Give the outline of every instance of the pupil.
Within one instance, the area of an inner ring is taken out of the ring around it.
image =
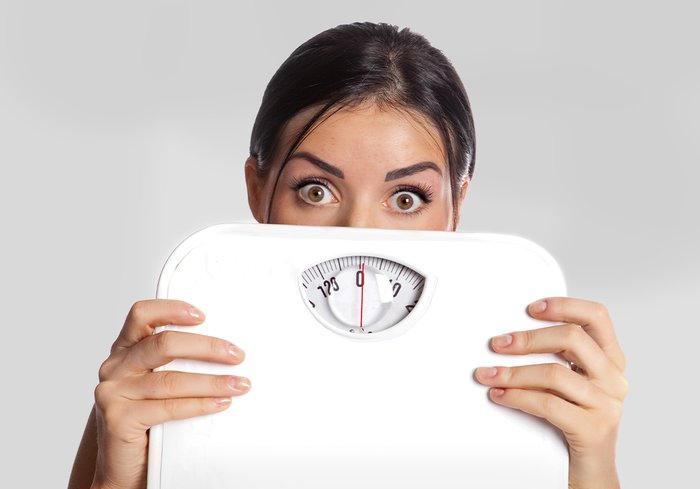
[[[309,189],[308,194],[310,200],[314,202],[321,202],[324,196],[324,190],[319,186],[314,186]]]
[[[401,194],[399,197],[398,201],[398,205],[400,209],[405,210],[409,209],[412,207],[413,203],[413,197],[408,194]]]

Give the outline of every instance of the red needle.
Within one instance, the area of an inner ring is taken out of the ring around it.
[[[360,328],[362,332],[363,330],[363,311],[364,289],[365,275],[364,271],[365,269],[365,265],[366,264],[362,263],[361,274],[362,279],[361,292],[361,298],[360,319]]]

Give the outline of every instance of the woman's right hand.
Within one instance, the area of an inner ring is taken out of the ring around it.
[[[177,358],[192,359],[234,365],[243,361],[244,352],[231,343],[222,339],[196,334],[167,330],[153,335],[155,327],[172,324],[187,326],[199,325],[204,319],[204,314],[186,302],[175,300],[154,299],[139,301],[132,305],[120,334],[99,371],[99,382],[95,391],[98,448],[93,488],[146,488],[148,437],[147,432],[150,427],[170,420],[181,419],[223,411],[230,405],[232,396],[247,393],[251,384],[247,378],[235,376],[198,374],[173,371],[151,371]]]

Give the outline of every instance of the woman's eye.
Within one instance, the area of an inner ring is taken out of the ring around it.
[[[399,191],[390,197],[390,207],[398,212],[409,213],[415,211],[422,205],[423,201],[417,194],[407,191]]]
[[[301,199],[307,203],[313,205],[321,205],[333,202],[333,196],[329,189],[324,185],[317,183],[309,183],[300,188],[298,192]]]

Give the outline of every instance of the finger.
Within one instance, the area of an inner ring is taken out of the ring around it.
[[[120,382],[121,396],[133,400],[163,399],[172,398],[219,397],[227,397],[245,394],[249,391],[251,384],[249,378],[238,376],[201,374],[174,371],[161,371],[148,373],[142,376],[127,378]]]
[[[197,416],[216,413],[224,410],[230,406],[232,399],[229,397],[218,397],[216,398],[192,398],[134,401],[135,406],[130,406],[129,409],[135,420],[141,424],[143,429],[148,429],[155,425],[174,420],[191,418]]]
[[[581,407],[575,405],[553,394],[545,392],[512,388],[506,389],[494,388],[489,391],[489,398],[499,404],[522,411],[547,420],[552,424],[566,433],[572,433],[584,426],[586,411]]]
[[[514,355],[524,355],[534,353],[559,353],[567,360],[573,362],[584,369],[589,377],[597,379],[604,379],[612,375],[613,366],[610,360],[596,343],[578,324],[563,324],[532,330],[521,331],[495,337],[491,341],[492,348],[498,353]]]
[[[625,365],[625,358],[617,339],[609,313],[606,307],[599,303],[580,299],[565,297],[550,297],[536,302],[528,306],[528,311],[532,317],[543,320],[564,322],[578,324],[592,337],[605,353],[620,370],[624,371]]]
[[[240,364],[244,359],[245,353],[235,345],[223,339],[199,334],[168,330],[166,330],[145,338],[137,344],[125,351],[125,357],[115,372],[117,376],[129,373],[140,373],[151,370],[164,365],[177,358],[198,360],[231,365]]]
[[[131,307],[119,336],[112,347],[112,351],[123,348],[127,348],[137,343],[144,338],[153,334],[156,327],[173,324],[187,326],[202,324],[205,318],[204,313],[195,307],[183,301],[160,299],[136,301]]]
[[[502,388],[515,388],[533,390],[549,391],[579,406],[592,407],[600,404],[603,400],[604,393],[584,377],[557,363],[551,363],[516,367],[481,367],[475,370],[476,380],[485,385]]]

